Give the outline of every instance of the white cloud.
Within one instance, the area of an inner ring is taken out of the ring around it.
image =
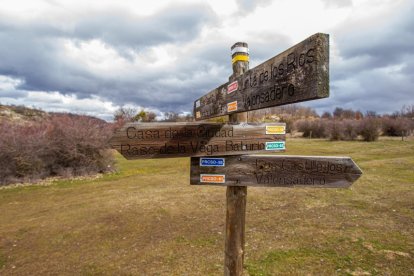
[[[15,78],[7,76],[1,75],[0,76],[0,93],[9,91],[15,89],[15,88],[23,83],[24,82],[20,79]]]
[[[133,69],[133,63],[121,56],[119,54],[114,48],[97,39],[86,41],[77,41],[66,39],[63,44],[62,53],[67,60],[85,67],[85,69],[96,74],[106,74],[104,75],[122,74]]]

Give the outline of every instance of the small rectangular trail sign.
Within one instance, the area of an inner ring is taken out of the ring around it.
[[[203,120],[209,118],[240,112],[265,108],[327,97],[329,96],[329,37],[327,34],[317,33],[296,45],[252,69],[240,76],[220,86],[198,99],[194,103],[194,115],[196,120]]]
[[[330,187],[343,188],[348,187],[361,176],[362,172],[350,157],[326,157],[304,156],[264,155],[242,155],[238,156],[229,156],[221,157],[222,161],[217,163],[219,165],[203,165],[202,158],[194,157],[191,158],[191,165],[190,184],[197,185],[244,186],[290,187],[298,186],[313,187]]]
[[[212,156],[219,155],[239,155],[249,153],[257,153],[283,151],[285,150],[285,133],[286,125],[282,123],[250,124],[245,123],[239,124],[205,123],[198,123],[127,123],[119,130],[114,135],[110,140],[109,144],[127,159],[161,158],[176,157],[207,156],[211,156],[210,158],[199,161],[204,166],[214,165],[215,166],[224,166],[224,160]]]

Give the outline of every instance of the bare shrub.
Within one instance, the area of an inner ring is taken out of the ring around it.
[[[156,115],[155,113],[151,111],[147,111],[141,110],[140,112],[135,115],[132,119],[137,122],[152,122],[156,120]]]
[[[58,174],[56,168],[72,168],[74,175],[82,175],[91,172],[105,172],[109,160],[104,159],[101,151],[107,148],[107,141],[111,133],[110,129],[104,122],[100,122],[93,118],[85,116],[81,116],[74,118],[64,115],[62,116],[54,116],[50,122],[53,126],[49,134],[52,142],[49,146],[51,151],[56,158],[52,164],[51,173]]]
[[[363,138],[364,141],[376,141],[378,138],[380,134],[380,121],[378,118],[374,117],[365,117],[365,118],[359,121],[358,132]]]
[[[330,120],[327,129],[330,140],[345,140],[349,141],[354,140],[357,138],[358,134],[358,125],[357,121],[353,120]]]
[[[389,136],[400,136],[407,135],[411,129],[412,127],[412,120],[402,117],[398,117],[394,118],[390,117],[385,117],[381,120],[383,136],[384,135]]]
[[[114,114],[114,121],[122,121],[122,123],[133,121],[134,116],[136,116],[137,112],[137,110],[133,108],[126,107],[122,107],[118,109],[117,109]]]
[[[344,120],[343,123],[342,128],[343,126],[343,140],[352,141],[357,139],[358,133],[358,121],[354,120]]]
[[[295,120],[294,119],[293,117],[289,116],[283,117],[283,115],[280,119],[280,122],[282,122],[286,124],[286,133],[292,133],[292,129],[294,125]]]
[[[295,123],[294,127],[296,131],[304,133],[301,135],[305,137],[306,137],[305,135],[309,136],[311,128],[310,127],[310,122],[307,120],[303,119],[301,120],[297,120]]]
[[[335,119],[334,120],[330,120],[328,124],[328,135],[331,141],[332,140],[343,140],[344,135],[343,132],[343,122]]]
[[[47,129],[47,125],[43,123],[34,123],[25,125],[19,124],[14,124],[8,121],[2,121],[0,124],[0,130],[2,134],[0,137],[0,167],[2,168],[0,171],[0,182],[6,182],[13,177],[13,179],[20,178],[26,180],[30,180],[31,178],[44,176],[44,164],[42,161],[42,146],[46,143],[45,132]]]
[[[298,131],[303,133],[303,137],[320,138],[326,138],[327,136],[327,124],[325,120],[318,119],[316,120],[309,120],[303,119],[305,120],[299,120],[295,122],[295,129]]]
[[[190,122],[194,121],[192,114],[180,114],[176,112],[171,111],[169,112],[164,112],[164,118],[160,120],[162,121],[167,122]]]
[[[2,134],[0,138],[0,184],[15,182],[29,181],[54,175],[65,176],[90,174],[107,171],[113,165],[113,158],[108,152],[107,142],[113,130],[110,125],[100,120],[85,116],[74,116],[66,114],[52,116],[48,119],[38,122],[27,122],[19,124],[6,120],[0,121],[0,130]]]

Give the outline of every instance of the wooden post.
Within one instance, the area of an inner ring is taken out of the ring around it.
[[[245,245],[245,224],[246,206],[247,186],[228,186],[226,193],[226,225],[225,248],[224,276],[239,276],[243,274],[244,255]],[[247,71],[249,67],[249,61],[248,44],[243,42],[237,42],[231,47],[232,53],[232,60],[233,74],[230,78],[230,82]],[[236,123],[247,122],[248,118],[246,112],[229,115],[229,121]]]

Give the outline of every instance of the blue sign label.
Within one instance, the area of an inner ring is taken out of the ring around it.
[[[274,142],[266,142],[266,150],[284,150],[285,148],[285,142],[283,141],[276,141]]]
[[[223,158],[200,158],[200,166],[225,166],[225,159]]]

